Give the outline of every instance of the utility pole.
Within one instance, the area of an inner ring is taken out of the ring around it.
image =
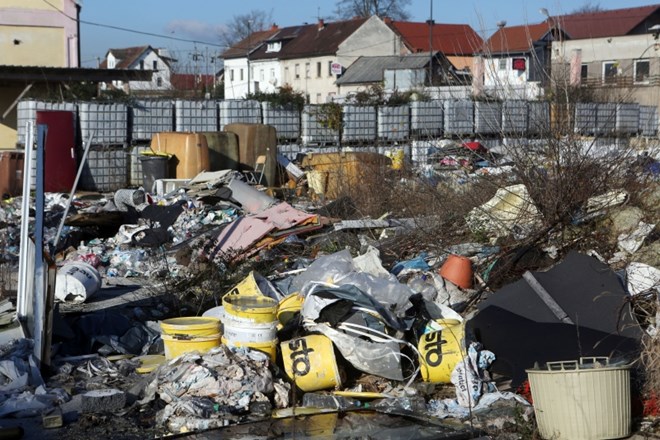
[[[247,59],[247,93],[249,96],[250,92],[251,73],[250,70],[250,60],[251,38],[251,20],[247,20],[248,38]]]
[[[433,0],[429,0],[430,6],[430,17],[428,22],[429,26],[429,85],[433,87],[433,29],[434,25],[433,16]]]

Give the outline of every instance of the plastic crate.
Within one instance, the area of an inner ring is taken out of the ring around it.
[[[342,138],[342,142],[370,142],[375,141],[377,134],[377,114],[376,107],[372,106],[342,105],[342,119],[343,123]]]
[[[175,130],[178,132],[212,132],[218,130],[218,105],[216,101],[212,100],[175,100]]]
[[[79,104],[79,115],[82,141],[86,142],[93,131],[92,145],[119,145],[127,143],[129,138],[128,127],[128,109],[125,104],[117,103],[104,103],[84,102]]]
[[[87,159],[82,171],[80,182],[80,188],[85,190],[106,192],[113,191],[127,187],[128,183],[128,153],[122,148],[92,148],[88,153]]]
[[[431,101],[414,101],[410,103],[411,121],[411,134],[420,138],[431,137],[436,137],[441,135],[443,131],[444,121],[444,102],[440,100],[433,100]]]
[[[132,141],[150,140],[155,133],[166,132],[171,132],[174,128],[174,107],[172,101],[168,100],[141,100],[130,106],[130,110],[132,125]]]
[[[262,124],[261,104],[257,101],[251,100],[227,100],[219,102],[219,127],[222,131],[226,125],[239,123],[250,124]]]
[[[392,107],[384,106],[378,108],[378,138],[382,140],[393,141],[400,141],[409,139],[410,135],[410,107],[406,105]]]
[[[339,131],[327,127],[325,120],[326,116],[323,112],[323,106],[319,105],[306,105],[303,110],[301,117],[302,134],[301,138],[304,145],[338,145]]]
[[[300,114],[293,106],[279,107],[275,106],[268,102],[262,102],[262,109],[263,123],[272,126],[276,129],[277,137],[280,140],[294,140],[299,138],[300,134]]]
[[[469,135],[474,133],[474,102],[470,100],[454,100],[452,101],[445,101],[444,116],[444,131],[446,135]]]

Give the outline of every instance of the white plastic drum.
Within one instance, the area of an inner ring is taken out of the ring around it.
[[[101,277],[98,271],[92,266],[86,263],[80,262],[73,262],[62,267],[58,270],[56,279],[55,298],[62,302],[84,302],[101,288]]]

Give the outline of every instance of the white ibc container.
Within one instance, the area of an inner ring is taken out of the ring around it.
[[[399,106],[382,106],[378,108],[378,138],[383,140],[398,141],[409,139],[410,133],[410,107],[407,105],[403,105]]]
[[[613,133],[616,129],[617,113],[617,105],[614,103],[597,103],[596,124],[595,134],[608,135]]]
[[[300,112],[293,106],[275,106],[268,102],[262,102],[262,107],[263,123],[272,126],[276,129],[277,139],[292,140],[297,139],[300,135]]]
[[[371,142],[376,140],[377,130],[377,114],[375,106],[342,105],[342,141],[347,142]]]
[[[528,109],[527,102],[522,100],[508,100],[503,102],[502,113],[502,131],[506,134],[523,134],[527,131],[528,125]]]
[[[226,125],[237,123],[250,124],[262,124],[261,104],[257,101],[251,100],[226,100],[219,102],[219,128],[222,131]]]
[[[476,101],[474,104],[474,117],[475,133],[480,134],[501,134],[502,106],[501,102],[490,101]]]
[[[79,104],[79,117],[80,121],[81,135],[83,142],[87,141],[93,131],[92,145],[115,145],[128,143],[128,109],[125,103],[106,103],[84,102]]]
[[[653,106],[640,106],[639,125],[639,129],[640,133],[644,136],[657,137],[659,124],[658,117],[657,107]]]
[[[339,134],[338,130],[333,129],[328,126],[328,119],[329,115],[327,115],[325,109],[330,108],[323,105],[306,105],[303,110],[301,116],[302,134],[301,138],[304,145],[327,145],[325,144],[337,145],[339,138]]]
[[[622,134],[635,134],[639,133],[640,117],[640,105],[636,103],[618,103],[616,111],[616,132]]]
[[[131,106],[132,124],[132,140],[150,140],[155,133],[166,132],[171,132],[174,128],[174,109],[172,101],[168,100],[140,100]]]
[[[592,135],[596,133],[598,106],[596,103],[578,103],[575,105],[574,120],[574,131],[579,134],[586,135]]]
[[[444,119],[444,102],[441,100],[433,100],[431,101],[414,101],[410,103],[411,121],[411,133],[416,136],[421,137],[434,137],[439,136],[443,133]]]
[[[446,135],[468,135],[474,133],[474,102],[470,100],[451,100],[445,101],[444,116],[444,130]]]
[[[218,131],[218,105],[216,101],[212,100],[179,100],[175,100],[175,130],[178,132],[213,132]]]

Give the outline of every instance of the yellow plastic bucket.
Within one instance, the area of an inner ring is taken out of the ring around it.
[[[403,149],[397,149],[393,151],[389,157],[391,158],[392,162],[391,168],[394,170],[399,170],[403,168],[403,166],[405,158],[405,153]]]
[[[281,343],[282,357],[286,375],[302,390],[307,392],[333,388],[341,386],[341,378],[335,356],[332,341],[324,335],[309,335],[304,337],[289,340]]]
[[[276,292],[274,287],[267,279],[257,272],[251,271],[245,278],[231,289],[227,294],[228,295],[264,296],[272,297]]]
[[[436,323],[440,325],[441,329],[424,334],[421,338],[418,345],[418,349],[420,353],[420,368],[422,377],[424,381],[434,383],[450,383],[451,374],[457,364],[466,357],[465,342],[465,326],[464,322],[449,319],[447,320],[437,320]]]
[[[163,320],[160,324],[163,334],[168,335],[206,336],[211,336],[220,333],[220,319],[213,317],[180,317]]]
[[[278,305],[277,301],[265,296],[256,296],[228,294],[223,297],[223,303],[225,316],[230,315],[232,319],[239,321],[259,323],[269,323],[277,320],[277,309]]]
[[[298,294],[294,293],[283,298],[278,305],[277,316],[278,319],[281,324],[286,324],[295,314],[301,310],[304,300],[304,298]]]
[[[245,347],[262,352],[266,354],[270,357],[271,361],[275,362],[276,360],[278,340],[276,339],[266,342],[249,342],[229,341],[223,337],[221,339],[221,343],[229,347]]]
[[[219,332],[218,334],[207,336],[201,336],[197,337],[193,336],[184,337],[180,335],[161,335],[164,342],[165,354],[165,359],[170,360],[180,356],[186,353],[195,352],[204,353],[213,348],[220,346],[221,340],[221,336]]]

